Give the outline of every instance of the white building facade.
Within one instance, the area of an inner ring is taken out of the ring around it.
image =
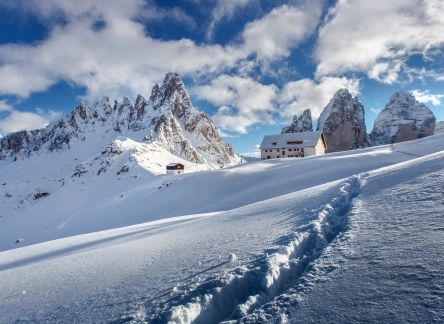
[[[325,154],[326,144],[323,132],[319,131],[314,132],[289,133],[276,135],[266,135],[263,140],[260,146],[262,160],[268,159],[285,158],[300,158],[309,156]]]

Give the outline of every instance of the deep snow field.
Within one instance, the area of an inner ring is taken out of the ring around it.
[[[173,157],[166,157],[157,170],[154,162],[166,156],[152,145],[141,146],[129,139],[120,138],[113,149],[123,149],[119,155],[109,155],[113,160],[105,174],[97,175],[98,162],[92,154],[84,153],[83,159],[72,163],[82,152],[69,152],[69,166],[82,164],[87,172],[77,177],[64,177],[63,184],[50,187],[45,174],[52,170],[51,182],[57,183],[62,174],[56,158],[32,159],[0,165],[0,178],[15,203],[28,191],[31,196],[35,187],[47,185],[51,194],[15,209],[5,197],[0,220],[0,323],[220,323],[290,323],[417,322],[428,323],[444,321],[444,269],[442,256],[444,248],[443,180],[444,170],[444,135],[435,135],[422,139],[398,144],[304,158],[261,161],[213,171],[201,172],[198,166],[187,165],[193,172],[175,176],[161,174],[162,164]],[[116,175],[129,162],[129,171]]]

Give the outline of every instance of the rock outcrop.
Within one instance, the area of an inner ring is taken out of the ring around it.
[[[342,151],[358,148],[366,146],[366,127],[364,117],[364,106],[359,102],[358,98],[351,95],[347,89],[340,89],[335,94],[323,111],[318,119],[317,130],[324,132],[327,148],[326,153]]]
[[[298,118],[296,114],[293,118],[293,121],[291,125],[283,128],[281,134],[290,133],[306,132],[310,132],[313,131],[312,122],[312,118],[310,109],[306,109]]]
[[[107,96],[90,107],[83,103],[74,108],[72,112],[56,122],[51,123],[44,129],[29,131],[22,131],[10,134],[0,139],[0,159],[31,157],[32,155],[65,150],[84,141],[96,143],[98,147],[102,147],[118,136],[124,135],[137,141],[150,140],[156,140],[157,144],[173,154],[191,162],[204,164],[216,168],[238,164],[241,160],[233,151],[229,144],[223,142],[210,117],[192,106],[189,96],[178,74],[169,72],[161,85],[154,85],[149,101],[139,94],[134,105],[127,96],[121,102],[116,100],[112,105]]]
[[[444,121],[440,121],[435,124],[434,134],[437,134],[444,133]]]
[[[378,115],[374,122],[374,126],[369,136],[372,145],[381,145],[402,142],[420,138],[434,134],[436,119],[433,113],[428,107],[423,104],[418,102],[413,95],[400,91],[391,96],[390,101]]]

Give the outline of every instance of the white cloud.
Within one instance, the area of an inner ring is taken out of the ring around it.
[[[247,128],[254,124],[267,122],[272,124],[272,119],[271,115],[275,109],[274,101],[277,97],[278,88],[274,85],[263,85],[250,78],[244,78],[236,76],[221,75],[214,79],[207,85],[194,87],[192,91],[197,98],[205,100],[217,106],[220,106],[216,114],[212,117],[214,121],[222,130],[240,133],[243,134],[247,133]]]
[[[319,21],[322,10],[321,5],[319,1],[308,1],[297,7],[286,5],[273,9],[271,12],[262,18],[249,23],[245,27],[242,33],[243,43],[242,48],[247,53],[256,53],[258,60],[269,60],[290,55],[290,49],[296,47],[298,44],[306,39],[315,31]]]
[[[50,122],[56,119],[61,116],[61,112],[56,112],[51,110],[45,111],[43,109],[37,108],[35,113],[33,112],[24,112],[13,109],[9,104],[10,109],[6,111],[10,112],[6,118],[0,120],[0,132],[4,134],[24,130],[31,130],[43,128]]]
[[[427,60],[432,60],[436,57],[440,59],[444,43],[444,34],[441,29],[444,24],[444,2],[437,0],[375,0],[371,1],[349,0],[340,0],[330,11],[323,26],[320,30],[314,57],[319,61],[316,72],[318,78],[327,75],[339,75],[349,72],[363,72],[373,79],[390,84],[399,81],[400,73],[405,73],[409,78],[415,75],[408,75],[413,72],[407,64],[410,57],[415,54],[420,55]]]
[[[222,19],[226,19],[228,21],[232,19],[236,10],[240,9],[244,7],[249,4],[253,0],[232,0],[228,1],[224,0],[217,0],[217,4],[212,11],[212,19],[210,23],[209,27],[207,31],[207,38],[211,38],[215,29],[217,25]]]
[[[441,98],[444,98],[444,94],[431,94],[429,90],[421,91],[418,89],[410,91],[410,92],[416,99],[417,100],[422,103],[426,103],[429,102],[435,106],[437,106],[441,105]]]
[[[259,151],[254,151],[256,152],[251,152],[241,153],[240,155],[243,157],[247,157],[260,158],[261,156],[261,152]]]
[[[274,85],[264,85],[250,78],[243,78],[235,76],[221,75],[211,81],[209,85],[193,87],[192,92],[197,98],[205,100],[220,108],[212,118],[217,126],[223,131],[245,134],[255,124],[273,124],[277,115],[288,117],[302,112],[307,108],[311,109],[313,118],[317,118],[338,89],[347,88],[354,95],[359,94],[359,80],[334,77],[324,77],[318,82],[308,79],[304,79],[287,83],[281,91]]]
[[[306,109],[310,109],[313,118],[317,118],[338,89],[347,88],[352,95],[356,96],[359,92],[359,79],[348,79],[344,77],[323,77],[317,82],[310,79],[304,79],[287,83],[282,90],[279,96],[280,108],[280,114],[284,116],[291,116],[302,113]]]
[[[6,100],[0,100],[0,112],[3,111],[12,111],[13,109],[13,107],[8,104],[7,104]]]
[[[134,96],[140,93],[149,96],[152,86],[163,79],[166,72],[174,71],[184,76],[191,76],[197,80],[199,76],[217,76],[229,69],[238,69],[245,76],[258,64],[255,60],[278,60],[290,53],[290,48],[296,46],[314,31],[319,20],[320,5],[309,3],[296,7],[285,5],[273,10],[262,18],[254,21],[246,26],[239,43],[230,44],[224,47],[216,44],[198,44],[188,39],[168,41],[158,40],[146,35],[145,26],[140,22],[144,19],[160,19],[152,17],[180,17],[183,13],[176,9],[166,13],[153,5],[142,0],[110,1],[105,5],[97,1],[81,0],[77,1],[63,0],[19,1],[21,7],[40,13],[39,17],[49,26],[51,31],[47,39],[33,45],[19,44],[7,44],[0,46],[0,95],[14,95],[24,98],[36,92],[42,92],[61,81],[86,88],[86,94],[82,99],[88,102],[99,100],[104,94],[111,97]],[[99,21],[101,28],[94,28]],[[66,24],[58,24],[61,19]],[[14,5],[10,0],[7,4]]]
[[[259,150],[260,149],[260,145],[259,144],[254,146],[251,148],[254,150]]]
[[[379,114],[382,109],[378,109],[371,107],[373,108],[370,108],[371,111],[377,115]]]

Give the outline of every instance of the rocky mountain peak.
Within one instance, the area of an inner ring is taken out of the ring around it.
[[[87,143],[96,143],[98,147],[102,147],[101,140],[110,140],[122,134],[136,141],[141,141],[145,138],[151,138],[157,141],[157,144],[173,154],[191,162],[205,164],[212,168],[234,165],[240,162],[240,158],[234,153],[230,145],[223,142],[209,116],[193,107],[184,85],[177,73],[168,73],[161,86],[155,84],[148,102],[141,94],[136,97],[135,105],[126,95],[121,102],[117,99],[111,107],[109,96],[104,98],[90,107],[83,102],[69,114],[58,121],[50,124],[44,129],[29,132],[25,131],[9,134],[0,140],[0,159],[24,157],[69,149],[74,145],[85,145],[81,143],[88,139]]]
[[[305,132],[309,132],[313,131],[312,122],[312,118],[310,109],[306,109],[299,117],[296,114],[293,118],[293,121],[291,125],[283,128],[281,134],[290,133]]]
[[[324,109],[318,120],[317,127],[318,132],[323,130],[327,145],[326,153],[341,151],[362,147],[366,145],[366,127],[364,117],[364,106],[359,101],[357,97],[353,97],[347,89],[339,89]]]
[[[381,111],[375,120],[373,128],[370,134],[370,140],[373,145],[381,145],[406,141],[428,136],[434,134],[436,119],[433,113],[428,107],[423,104],[418,102],[414,96],[409,93],[398,91],[391,96],[388,104]]]

